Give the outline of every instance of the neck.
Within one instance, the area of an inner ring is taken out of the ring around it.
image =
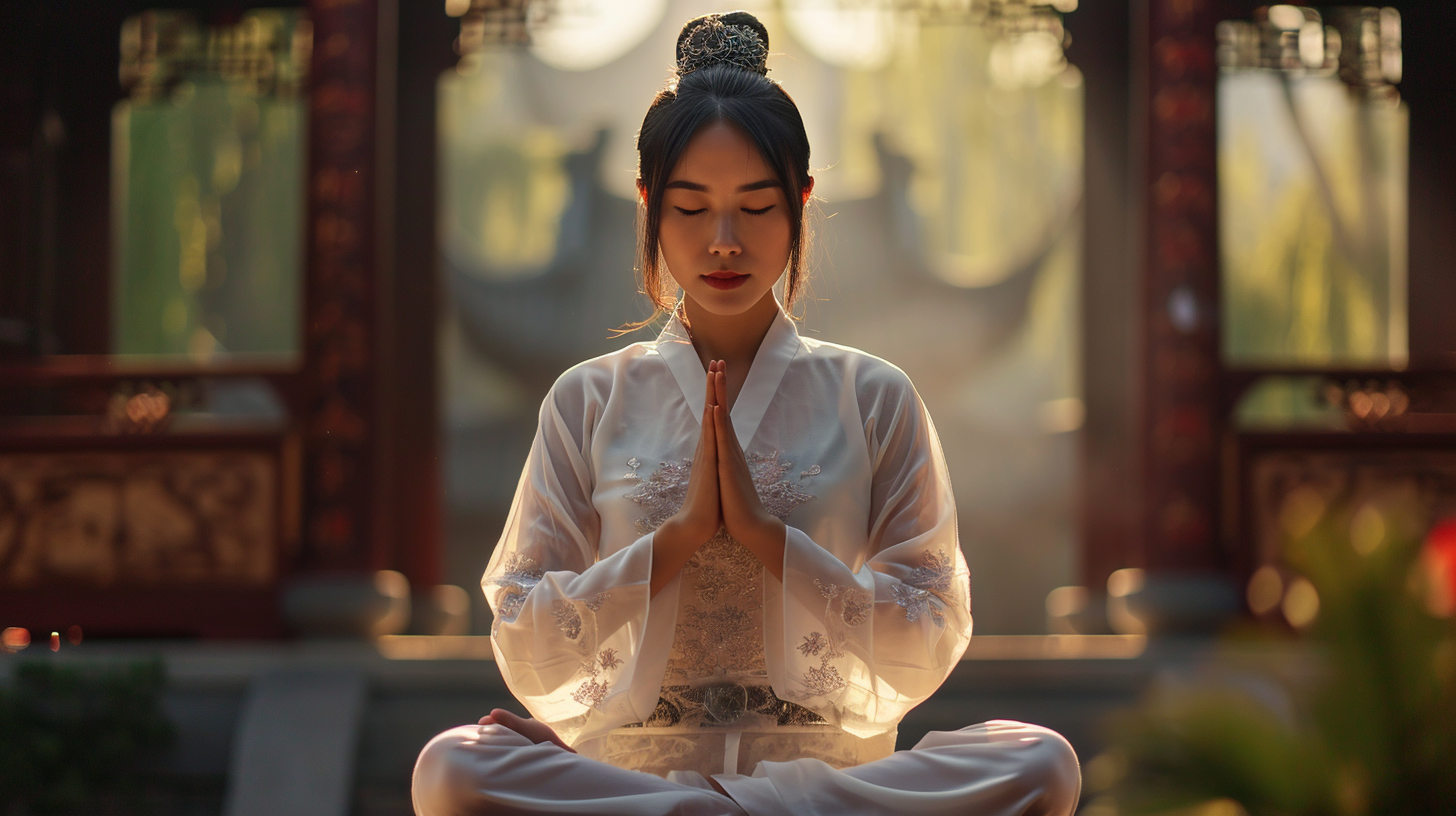
[[[746,373],[770,327],[779,314],[779,306],[770,291],[761,300],[744,312],[736,315],[719,315],[702,308],[690,297],[684,297],[684,311],[694,347],[705,368],[710,360],[723,360],[729,363],[730,372],[736,369]]]

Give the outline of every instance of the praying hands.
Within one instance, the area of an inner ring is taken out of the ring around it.
[[[784,523],[766,511],[755,488],[747,460],[731,422],[727,397],[727,363],[720,360],[710,361],[706,375],[706,393],[699,440],[693,459],[688,491],[681,509],[659,527],[654,537],[651,591],[653,595],[674,578],[698,549],[716,534],[720,527],[750,551],[774,577],[781,580],[785,535]]]

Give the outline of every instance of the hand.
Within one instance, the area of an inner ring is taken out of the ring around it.
[[[712,420],[713,412],[717,406],[717,392],[714,386],[714,369],[724,364],[712,360],[707,376],[704,410],[700,425],[700,435],[692,463],[688,489],[682,507],[659,527],[654,537],[653,560],[650,591],[653,596],[676,575],[699,548],[717,533],[723,523],[719,497],[717,439]]]
[[[711,361],[707,372],[704,411],[700,429],[700,435],[693,461],[688,489],[682,506],[672,518],[678,531],[694,542],[693,552],[716,533],[723,523],[719,495],[719,478],[717,436],[713,427],[712,417],[720,402],[720,389],[715,388],[714,371],[720,371],[725,364],[720,361]]]
[[[718,483],[723,524],[728,533],[752,552],[776,578],[782,579],[782,567],[785,539],[785,525],[765,509],[758,495],[749,467],[726,408],[726,363],[719,363],[717,370],[708,374],[716,393],[713,418],[716,439]]]
[[[489,714],[479,720],[478,725],[498,724],[504,726],[537,744],[551,742],[566,751],[573,753],[578,753],[569,746],[546,724],[538,720],[523,718],[504,709],[493,709]]]

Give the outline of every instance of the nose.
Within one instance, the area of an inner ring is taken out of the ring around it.
[[[717,219],[715,232],[709,247],[710,254],[720,257],[733,257],[741,253],[742,249],[737,239],[732,214],[726,214]]]

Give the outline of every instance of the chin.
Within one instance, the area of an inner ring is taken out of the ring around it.
[[[695,287],[689,294],[697,306],[715,315],[729,317],[745,313],[761,302],[766,297],[772,297],[771,290],[749,292],[739,291],[722,291],[713,289],[705,285]]]

